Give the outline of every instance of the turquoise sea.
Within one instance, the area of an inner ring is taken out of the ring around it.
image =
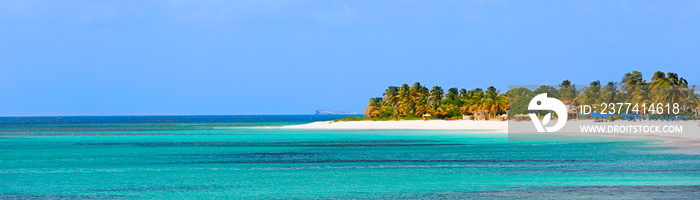
[[[668,147],[655,147],[659,140],[539,135],[531,137],[547,137],[548,142],[509,142],[506,134],[487,134],[471,131],[400,130],[365,130],[357,131],[325,130],[288,130],[277,128],[283,125],[305,123],[342,117],[301,115],[297,116],[132,116],[108,117],[0,117],[0,199],[437,199],[492,198],[575,199],[700,199],[700,156],[670,153]]]

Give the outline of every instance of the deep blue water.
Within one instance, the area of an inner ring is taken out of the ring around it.
[[[652,146],[659,140],[539,135],[530,137],[548,137],[550,142],[509,142],[506,134],[486,134],[474,131],[392,130],[292,130],[278,128],[284,125],[331,119],[339,116],[161,116],[0,118],[0,199],[151,199],[248,199],[252,198],[307,199],[409,199],[462,198],[605,199],[700,199],[700,156],[668,153],[669,148]]]
[[[342,118],[350,116],[359,116],[357,115],[196,115],[188,116],[183,116],[57,116],[35,117],[0,117],[0,126],[44,125],[68,125],[114,124],[169,124],[182,123],[186,124],[207,123],[299,123],[304,123],[316,121],[324,121]]]

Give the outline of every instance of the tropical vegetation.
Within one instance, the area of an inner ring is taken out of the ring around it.
[[[700,95],[696,93],[695,85],[688,85],[687,80],[675,73],[664,73],[660,71],[655,72],[649,80],[644,80],[641,72],[635,71],[623,75],[620,82],[608,82],[604,85],[599,81],[592,81],[586,86],[577,88],[577,86],[572,84],[569,80],[565,80],[556,87],[550,86],[541,86],[537,89],[533,91],[523,87],[513,89],[508,91],[509,103],[508,114],[523,114],[531,112],[527,110],[528,101],[537,94],[546,93],[551,97],[557,98],[567,105],[572,111],[577,112],[580,105],[584,105],[597,106],[594,111],[600,112],[603,106],[598,106],[603,103],[619,103],[644,104],[649,105],[653,103],[671,104],[678,103],[680,112],[677,114],[688,115],[697,115],[700,108]]]
[[[479,88],[468,90],[455,87],[445,90],[439,86],[427,87],[416,81],[413,85],[403,84],[399,86],[389,86],[380,97],[371,98],[364,112],[367,116],[363,117],[347,118],[342,120],[380,120],[403,119],[421,119],[426,117],[434,119],[460,119],[464,116],[470,116],[474,119],[494,119],[504,114],[511,115],[533,112],[527,110],[528,102],[537,94],[546,93],[551,97],[558,98],[573,110],[580,105],[598,105],[602,103],[680,103],[682,114],[692,114],[697,115],[700,108],[700,95],[696,93],[695,86],[689,86],[687,80],[675,73],[655,72],[648,81],[644,79],[641,72],[633,71],[622,76],[620,82],[608,82],[604,84],[599,81],[593,81],[584,87],[579,87],[568,80],[563,80],[560,85],[552,86],[543,85],[533,90],[526,87],[516,87],[504,93],[492,86],[483,90]]]
[[[478,118],[494,118],[501,114],[505,114],[507,106],[507,96],[492,86],[487,88],[485,91],[480,88],[476,88],[471,90],[461,89],[455,87],[447,89],[447,93],[441,86],[434,86],[430,89],[419,82],[417,82],[412,85],[404,84],[400,87],[394,86],[389,86],[384,92],[382,97],[371,98],[365,111],[367,119],[381,120],[382,119],[395,119],[418,118],[426,116],[439,119],[458,119],[465,115],[474,115]]]

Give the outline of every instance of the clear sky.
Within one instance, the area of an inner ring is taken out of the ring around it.
[[[504,0],[454,1],[338,1],[330,0],[310,1],[272,0],[266,1],[142,0],[91,1],[87,0],[46,1],[28,0],[0,0],[0,116],[53,115],[305,114],[312,114],[317,108],[362,113],[370,97],[380,96],[387,86],[419,81],[428,86],[471,88],[495,86],[504,92],[508,85],[557,84],[567,78],[578,84],[587,84],[593,80],[618,81],[624,73],[638,69],[648,78],[656,70],[677,72],[692,84],[700,84],[700,1],[516,1]]]

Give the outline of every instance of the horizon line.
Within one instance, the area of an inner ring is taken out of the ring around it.
[[[316,116],[318,114],[309,113],[304,114],[155,114],[133,115],[76,115],[14,115],[16,116],[8,115],[0,115],[0,118],[7,117],[120,117],[137,116],[141,116],[145,117],[150,116],[276,116],[285,115],[289,116],[294,115],[312,115]],[[364,113],[349,113],[347,114],[337,114],[319,115],[317,116],[340,115],[359,115]]]

